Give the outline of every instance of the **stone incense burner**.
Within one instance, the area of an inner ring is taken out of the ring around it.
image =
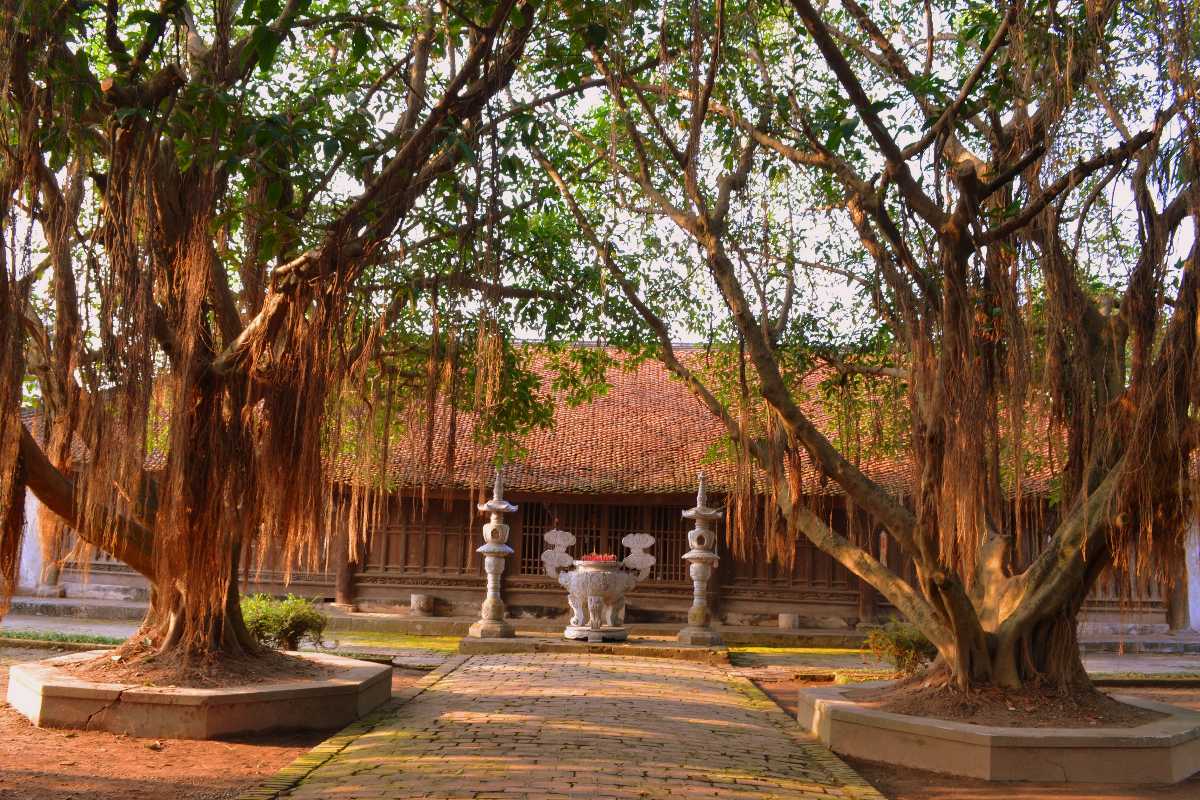
[[[544,537],[553,548],[544,552],[542,558],[547,574],[558,581],[567,591],[572,617],[563,634],[565,638],[601,642],[625,641],[629,632],[624,626],[625,594],[638,583],[647,578],[657,559],[644,551],[654,545],[654,538],[647,534],[631,534],[624,537],[621,543],[633,552],[623,560],[575,559],[566,551],[576,541],[574,535],[562,530],[550,530]]]

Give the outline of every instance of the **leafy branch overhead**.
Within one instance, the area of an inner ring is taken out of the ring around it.
[[[610,275],[611,291],[636,313],[658,356],[723,423],[748,474],[735,493],[734,547],[759,548],[786,562],[801,534],[879,591],[937,647],[939,668],[955,685],[1087,682],[1074,649],[1074,614],[1107,569],[1167,579],[1192,505],[1200,363],[1195,323],[1200,291],[1198,220],[1195,9],[1188,3],[986,4],[734,3],[665,3],[655,14],[612,8],[610,28],[629,33],[589,48],[607,89],[598,111],[557,115],[558,139],[535,154],[582,232],[581,249]],[[867,527],[899,545],[912,578],[869,542],[820,518],[800,477],[812,471],[839,488]],[[913,462],[903,493],[891,490],[873,473],[873,456],[900,444]],[[680,358],[670,343],[680,330],[706,338],[721,355],[708,370]],[[820,427],[804,409],[814,392],[827,394],[837,425]],[[876,423],[863,444],[864,416],[888,397],[890,425]],[[629,69],[653,53],[671,54],[650,71]],[[568,180],[567,170],[594,163],[589,178]],[[766,487],[770,506],[755,512],[758,487]],[[661,295],[655,287],[674,281],[680,293]]]
[[[106,549],[145,573],[157,588],[147,637],[161,653],[254,649],[233,596],[240,557],[262,558],[268,547],[288,564],[307,568],[326,548],[337,462],[356,477],[348,506],[336,510],[356,532],[372,525],[389,486],[387,466],[394,436],[418,436],[468,410],[480,421],[476,433],[508,449],[523,432],[548,422],[547,389],[513,351],[513,331],[534,318],[553,318],[563,337],[585,338],[597,315],[565,312],[564,292],[578,285],[565,274],[539,189],[503,172],[521,113],[578,100],[586,75],[563,83],[555,72],[517,72],[565,40],[585,36],[591,13],[583,2],[544,7],[538,0],[427,4],[359,4],[336,0],[221,0],[212,4],[110,0],[104,3],[10,3],[0,47],[4,70],[0,159],[4,219],[13,221],[14,237],[4,253],[2,302],[24,323],[5,332],[1,457],[5,548],[21,535],[19,491],[28,485],[60,518],[46,535],[49,553],[59,547],[65,522],[89,545]],[[28,362],[43,406],[40,441],[22,429],[19,413]],[[340,430],[356,433],[348,451],[331,444]],[[449,404],[425,403],[440,392],[451,396]]]

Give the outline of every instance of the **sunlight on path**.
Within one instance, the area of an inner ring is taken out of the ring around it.
[[[881,800],[881,796],[830,752],[801,738],[795,724],[748,681],[716,668],[673,661],[578,655],[500,655],[473,657],[312,773],[286,796],[294,798],[601,798],[788,798],[792,800],[843,798]]]

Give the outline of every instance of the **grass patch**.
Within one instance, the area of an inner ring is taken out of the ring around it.
[[[390,650],[423,650],[441,653],[457,653],[460,636],[428,636],[400,633],[364,631],[336,631],[327,638],[337,642],[337,646],[374,647]]]
[[[69,643],[118,645],[124,642],[124,638],[99,635],[55,632],[51,631],[33,631],[0,629],[0,638],[11,639],[45,641]]]
[[[832,656],[844,658],[854,656],[861,658],[866,655],[866,650],[853,650],[849,648],[770,648],[770,646],[736,646],[730,645],[730,662],[735,667],[758,667],[772,658],[787,657],[789,662],[803,663],[804,658],[814,658],[818,660]]]

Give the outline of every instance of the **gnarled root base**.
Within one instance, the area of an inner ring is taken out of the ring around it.
[[[245,626],[236,586],[230,585],[223,609],[218,614],[203,616],[188,613],[185,595],[177,589],[156,587],[152,590],[150,607],[137,633],[114,652],[112,657],[125,664],[138,667],[163,679],[174,674],[180,684],[202,685],[227,683],[230,677],[254,675],[263,671],[278,672],[282,666],[275,663],[281,655],[261,646]]]
[[[952,647],[943,650],[921,677],[926,686],[947,686],[966,692],[979,687],[996,687],[1008,690],[1019,690],[1027,687],[1052,689],[1060,693],[1091,689],[1091,682],[1082,663],[1076,631],[1076,618],[1074,614],[1060,613],[1037,622],[1024,631],[1002,638],[993,633],[983,633],[980,645],[960,649]]]

